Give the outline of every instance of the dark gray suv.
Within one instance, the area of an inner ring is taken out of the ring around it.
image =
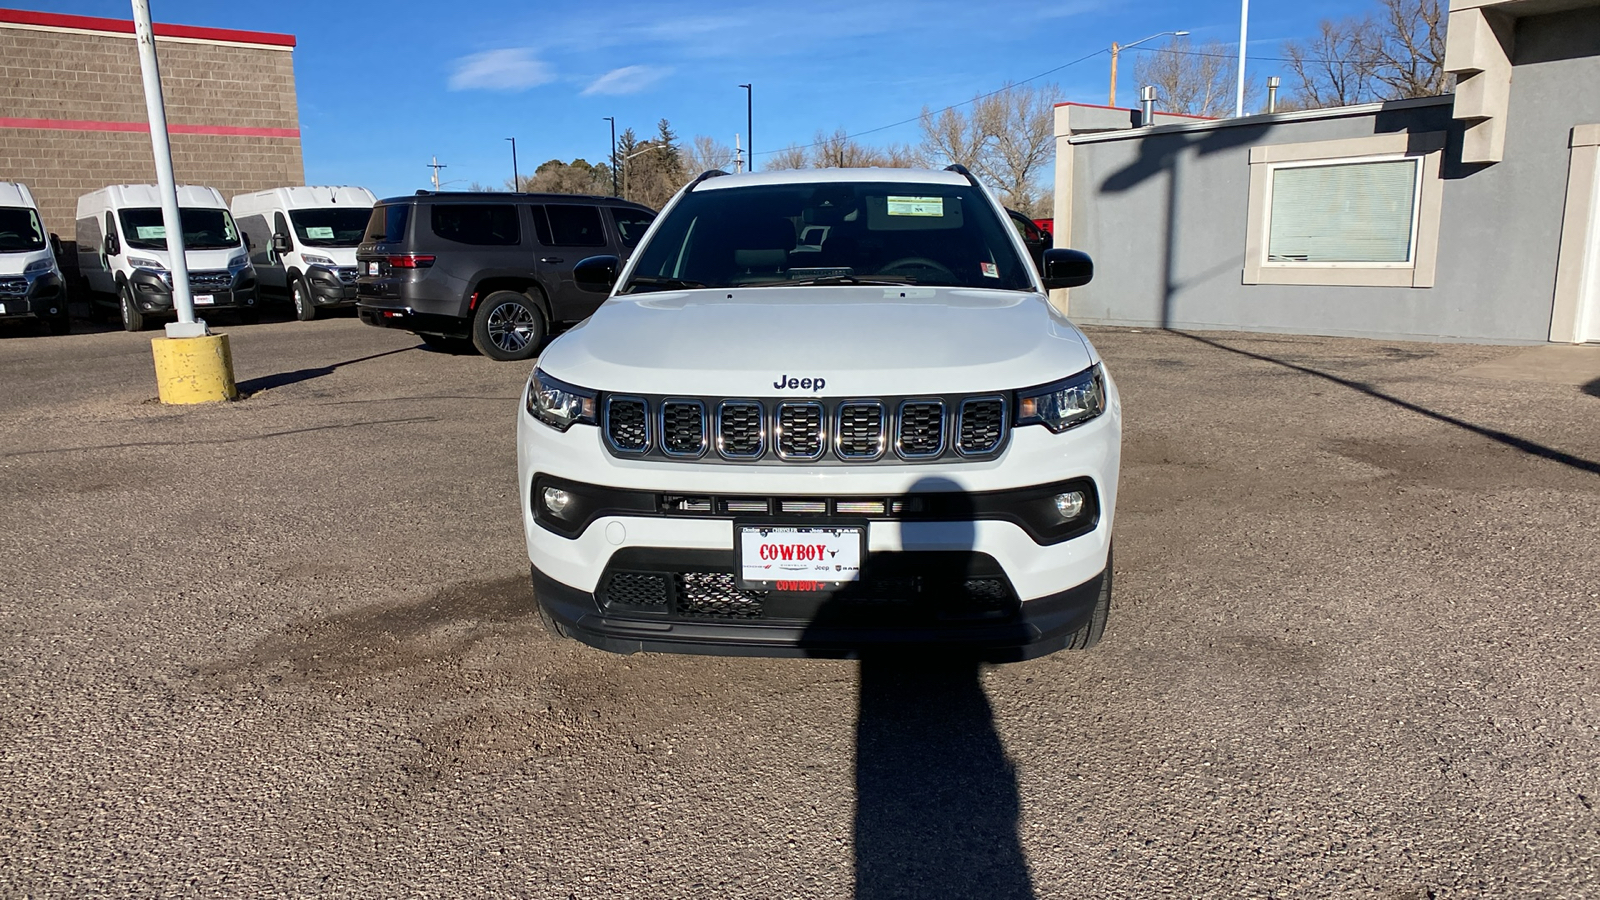
[[[553,324],[575,322],[588,317],[605,298],[578,288],[571,270],[580,259],[598,255],[629,256],[656,215],[648,207],[614,198],[557,194],[420,192],[414,196],[386,199],[375,205],[357,254],[358,315],[367,324],[413,331],[432,347],[464,348],[468,343],[495,360],[522,360],[535,356]]]

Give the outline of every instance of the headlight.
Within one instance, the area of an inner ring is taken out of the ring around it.
[[[316,265],[328,267],[334,267],[334,261],[330,258],[323,256],[311,254],[302,254],[302,260],[308,265]]]
[[[25,276],[37,275],[52,270],[54,264],[52,259],[41,259],[30,263],[25,266],[22,274]]]
[[[596,424],[596,392],[576,387],[552,378],[536,368],[531,376],[528,388],[527,409],[529,413],[559,431],[565,432],[573,423]]]
[[[248,255],[242,254],[232,258],[228,261],[227,268],[231,270],[241,269],[247,266],[249,262]]]
[[[1104,411],[1106,403],[1105,381],[1102,366],[1098,364],[1063,381],[1018,392],[1018,425],[1043,424],[1053,432],[1059,433],[1095,418]]]
[[[129,257],[127,261],[131,267],[149,269],[158,272],[164,271],[164,265],[156,260],[144,258]]]

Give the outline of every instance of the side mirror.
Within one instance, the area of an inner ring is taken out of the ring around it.
[[[253,250],[253,245],[249,233],[245,232],[241,232],[240,234],[243,245],[247,251]]]
[[[1093,262],[1087,254],[1077,250],[1052,248],[1044,251],[1041,273],[1044,286],[1050,290],[1078,287],[1088,284],[1093,279],[1094,269]]]
[[[107,256],[115,256],[119,251],[119,243],[117,237],[114,233],[109,233],[105,236],[104,245],[104,251]]]
[[[618,257],[610,255],[600,255],[586,258],[578,262],[573,269],[574,280],[580,289],[590,292],[609,292],[614,286],[620,272],[621,263]]]
[[[63,257],[62,244],[58,234],[50,233],[49,238],[50,247],[53,255],[59,260]]]
[[[287,234],[281,233],[273,234],[272,241],[272,249],[279,254],[284,254],[290,252],[293,248],[290,238]]]

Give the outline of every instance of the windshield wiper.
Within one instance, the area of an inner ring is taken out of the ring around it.
[[[783,286],[806,285],[898,285],[917,284],[916,278],[908,278],[863,277],[854,275],[829,275],[808,279],[779,282],[773,282],[774,285]]]
[[[704,288],[708,286],[697,281],[657,276],[635,276],[629,280],[625,292],[631,292],[635,286],[643,286],[658,287],[670,290]]]

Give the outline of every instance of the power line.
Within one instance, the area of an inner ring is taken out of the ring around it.
[[[904,120],[846,135],[844,139],[848,140],[919,121],[925,116],[938,115],[946,111],[952,110],[1004,92],[1011,87],[1027,83],[1082,63],[1097,56],[1110,53],[1108,49],[1101,49],[1064,64],[1015,82],[1010,85],[943,108],[936,111],[921,114]],[[791,146],[778,150],[771,150],[752,155],[767,155],[794,150],[802,150],[820,146],[829,141],[824,140],[798,146]]]

